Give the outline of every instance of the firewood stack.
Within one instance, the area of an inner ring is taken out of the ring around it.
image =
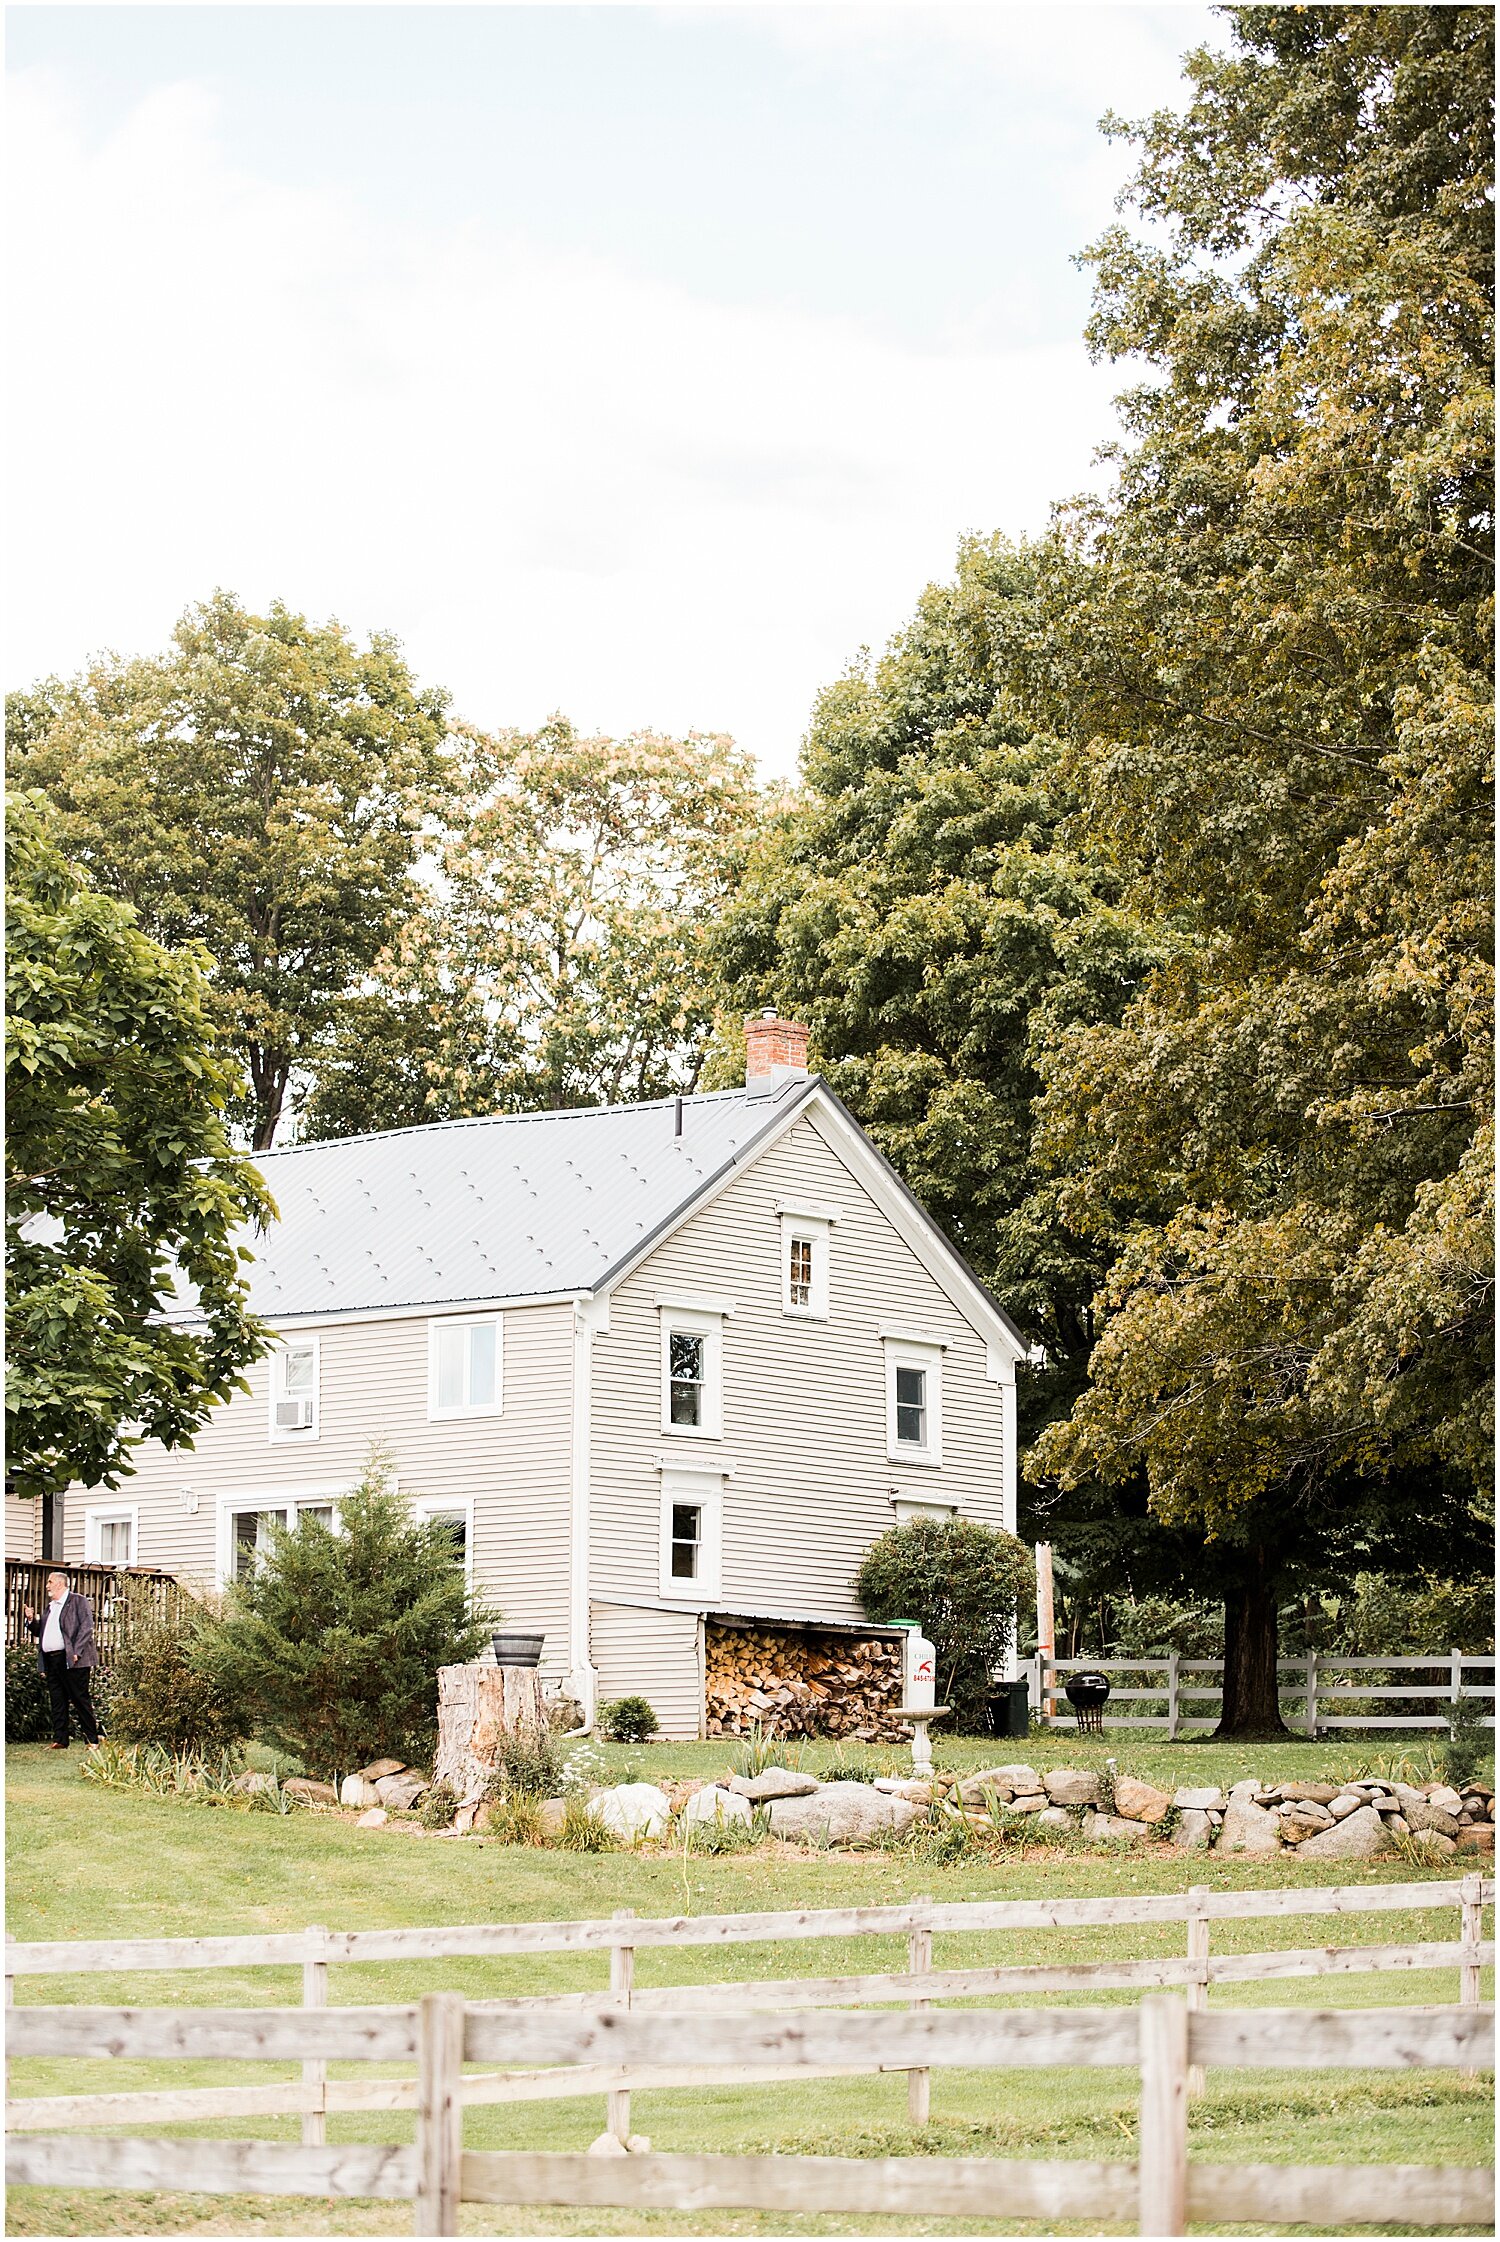
[[[829,1633],[722,1627],[709,1622],[706,1633],[706,1733],[710,1736],[746,1736],[755,1726],[774,1736],[825,1736],[874,1742],[901,1740],[907,1731],[893,1716],[904,1696],[901,1646],[888,1640]]]

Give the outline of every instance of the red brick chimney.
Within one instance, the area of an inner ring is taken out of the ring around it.
[[[786,1081],[807,1079],[808,1026],[781,1018],[769,1007],[761,1014],[746,1019],[746,1088],[749,1096],[773,1095]]]

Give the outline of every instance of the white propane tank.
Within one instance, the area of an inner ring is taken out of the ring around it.
[[[907,1708],[932,1707],[935,1703],[935,1647],[915,1625],[908,1625],[905,1642],[904,1699]]]

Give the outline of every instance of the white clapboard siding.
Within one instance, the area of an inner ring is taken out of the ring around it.
[[[389,1448],[402,1490],[430,1501],[472,1502],[474,1580],[501,1606],[507,1625],[545,1633],[544,1666],[553,1674],[567,1669],[572,1427],[572,1307],[564,1303],[504,1311],[503,1412],[497,1416],[428,1421],[428,1317],[327,1326],[320,1330],[319,1431],[314,1441],[272,1442],[268,1434],[268,1362],[247,1371],[250,1390],[216,1408],[191,1451],[170,1452],[149,1441],[136,1450],[128,1500],[140,1510],[136,1562],[207,1582],[215,1577],[220,1496],[273,1500],[313,1486],[352,1484],[363,1470],[373,1441]],[[75,1563],[84,1558],[84,1507],[103,1496],[74,1487],[65,1503],[66,1551]],[[184,1489],[197,1500],[195,1511],[184,1507]]]
[[[891,1489],[960,1504],[966,1516],[1004,1524],[1002,1388],[988,1379],[985,1345],[899,1237],[810,1117],[805,1116],[703,1209],[657,1247],[611,1296],[609,1330],[595,1341],[593,1361],[593,1592],[601,1601],[657,1597],[660,1583],[660,1456],[694,1467],[726,1466],[719,1609],[859,1621],[852,1580],[864,1548],[895,1521]],[[676,1293],[734,1302],[724,1327],[724,1422],[721,1442],[674,1437],[662,1431],[659,1296]],[[893,1325],[943,1336],[943,1464],[938,1470],[894,1464],[887,1455],[884,1351],[879,1330]],[[811,1201],[841,1209],[830,1237],[830,1319],[813,1323],[782,1314],[780,1200]]]
[[[5,1557],[11,1560],[34,1561],[39,1553],[41,1504],[39,1499],[26,1500],[7,1493],[4,1498],[5,1522]]]
[[[665,1736],[698,1736],[703,1702],[701,1622],[697,1609],[662,1609],[650,1603],[616,1604],[595,1600],[591,1606],[590,1635],[601,1703],[629,1695],[641,1695],[649,1701]],[[654,1510],[646,1528],[654,1548],[657,1520]]]

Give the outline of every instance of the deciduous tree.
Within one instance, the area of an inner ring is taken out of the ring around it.
[[[444,694],[417,687],[394,639],[377,633],[363,649],[340,624],[317,625],[277,603],[262,617],[221,591],[182,617],[165,656],[124,661],[104,656],[73,681],[54,681],[15,701],[8,760],[13,784],[43,788],[63,813],[67,846],[101,889],[133,904],[145,931],[172,946],[201,940],[211,957],[211,1013],[240,1057],[250,1087],[234,1113],[259,1149],[272,1144],[296,1080],[314,1075],[345,1001],[360,990],[378,957],[424,900],[415,875],[425,845],[424,825],[448,792]]]
[[[1144,158],[1132,195],[1152,239],[1114,230],[1096,249],[1095,348],[1147,361],[1152,378],[1124,401],[1130,437],[1111,499],[1072,516],[1046,579],[1057,656],[1051,704],[1093,842],[1122,869],[1127,903],[1173,943],[1121,1021],[1052,1023],[1042,1146],[1078,1230],[1117,1243],[1086,1393],[1042,1441],[1038,1460],[1066,1484],[1147,1478],[1155,1515],[1205,1535],[1213,1564],[1239,1562],[1227,1609],[1225,1731],[1276,1727],[1275,1609],[1289,1559],[1424,1481],[1427,1512],[1446,1499],[1457,1532],[1488,1475],[1492,1269],[1490,969],[1492,17],[1474,9],[1232,8],[1233,52],[1189,57],[1192,102],[1135,130]]]
[[[7,933],[7,1237],[9,1284],[7,1418],[9,1483],[24,1497],[60,1493],[72,1482],[111,1486],[131,1470],[130,1451],[143,1438],[188,1446],[216,1403],[244,1384],[240,1372],[260,1354],[268,1336],[252,1314],[236,1231],[275,1212],[254,1167],[231,1147],[224,1116],[242,1081],[212,1032],[202,955],[171,953],[142,933],[130,908],[98,893],[64,854],[44,799],[21,792],[9,803]],[[178,1328],[160,1320],[188,1294],[202,1319]]]

